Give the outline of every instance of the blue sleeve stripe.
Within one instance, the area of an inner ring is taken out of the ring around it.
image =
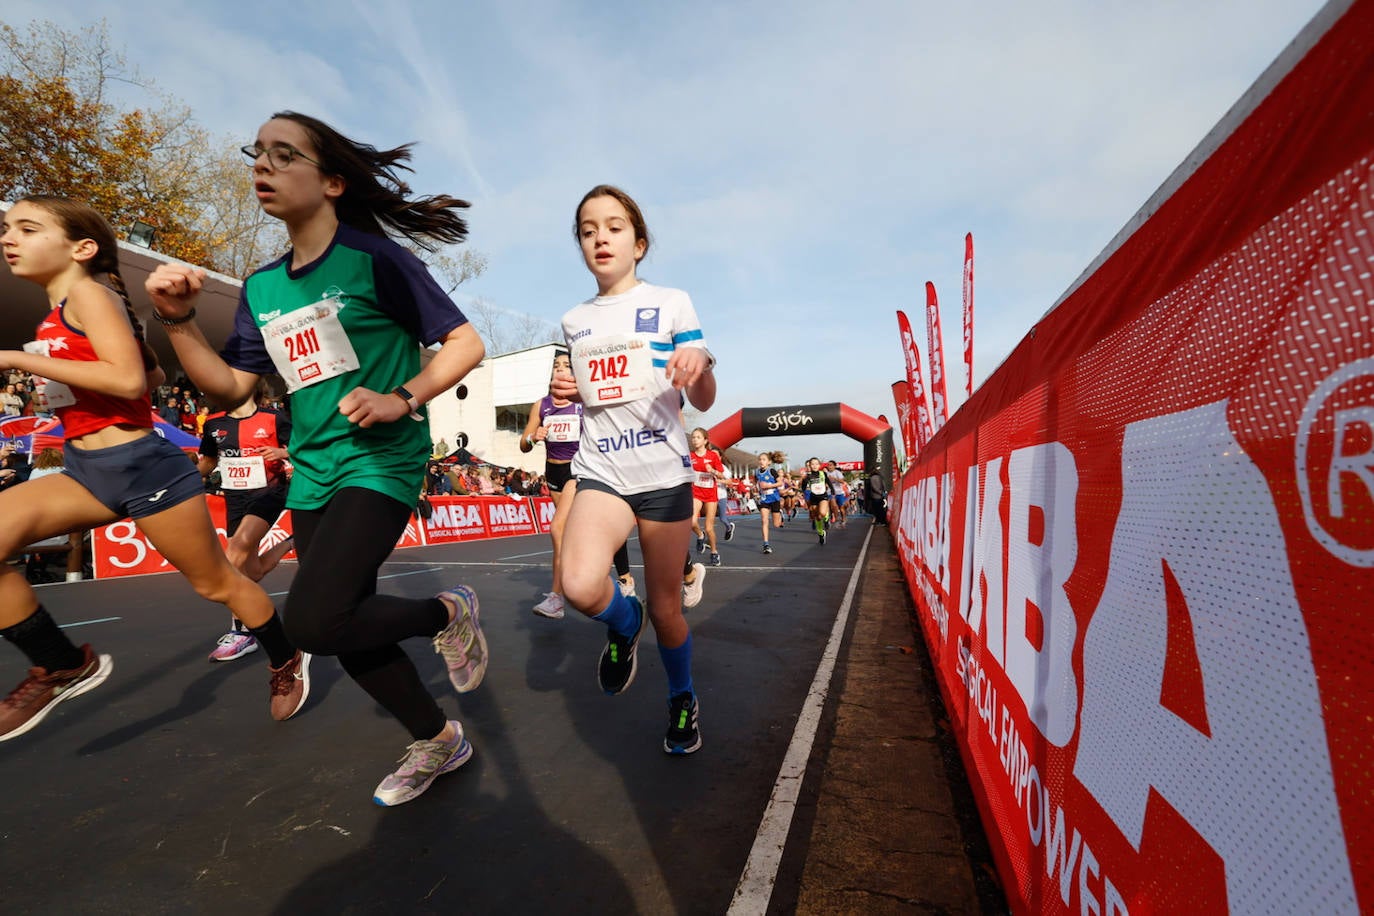
[[[674,336],[673,342],[675,346],[691,341],[700,340],[705,337],[701,329],[684,332]]]
[[[653,367],[658,368],[667,368],[667,360],[654,359],[652,362]]]
[[[672,352],[675,348],[672,343],[665,343],[657,341],[650,341],[649,344],[652,350],[668,352]]]

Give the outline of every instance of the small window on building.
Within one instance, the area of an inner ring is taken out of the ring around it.
[[[496,420],[496,428],[502,431],[513,432],[518,434],[523,431],[528,420],[529,412],[513,408],[504,408],[497,413]]]

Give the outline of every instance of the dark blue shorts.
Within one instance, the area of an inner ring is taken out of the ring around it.
[[[691,518],[694,513],[694,506],[691,483],[687,482],[675,487],[628,495],[621,494],[603,482],[587,478],[578,478],[578,491],[593,490],[610,494],[623,500],[629,505],[637,519],[661,522],[677,522]]]
[[[568,483],[572,481],[571,462],[558,462],[546,461],[546,469],[545,478],[551,493],[560,493]]]
[[[195,463],[186,453],[159,435],[151,434],[128,443],[100,449],[84,450],[68,442],[64,449],[64,472],[82,485],[100,502],[118,516],[136,519],[153,515],[193,498],[204,498],[204,485]]]
[[[246,491],[231,491],[225,493],[226,515],[226,535],[233,537],[244,518],[250,515],[263,519],[272,526],[285,509],[289,486],[283,482],[262,489]]]

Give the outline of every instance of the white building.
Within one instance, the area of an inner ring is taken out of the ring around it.
[[[433,398],[428,405],[431,435],[435,443],[442,439],[450,452],[461,446],[478,458],[500,466],[517,467],[542,475],[544,469],[544,448],[538,446],[528,454],[520,452],[519,441],[533,406],[547,394],[555,350],[562,346],[549,343],[535,347],[486,358],[457,386]]]

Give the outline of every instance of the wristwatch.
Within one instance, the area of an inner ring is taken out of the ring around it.
[[[410,419],[417,421],[423,421],[423,417],[419,412],[421,405],[417,398],[413,395],[402,385],[398,385],[391,392],[400,397],[407,405],[410,410]]]

